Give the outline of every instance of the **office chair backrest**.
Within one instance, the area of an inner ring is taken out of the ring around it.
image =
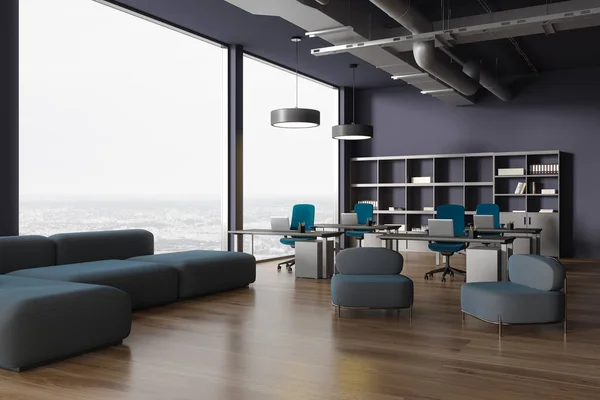
[[[290,227],[291,230],[298,230],[299,224],[304,222],[306,231],[309,231],[313,229],[315,218],[315,206],[311,204],[297,204],[293,206],[291,222]]]
[[[496,204],[478,204],[476,208],[476,215],[492,215],[494,218],[494,228],[500,228],[500,207]]]
[[[464,235],[465,221],[465,211],[463,205],[448,204],[438,206],[437,210],[436,219],[452,219],[454,224],[454,236],[460,236]]]
[[[367,220],[369,219],[373,220],[374,208],[372,204],[364,203],[359,203],[354,206],[354,212],[357,214],[358,224],[365,225],[367,224]]]

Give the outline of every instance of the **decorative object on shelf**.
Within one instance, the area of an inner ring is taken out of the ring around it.
[[[299,225],[298,229],[300,233],[305,233],[305,222],[301,222]]]
[[[555,189],[541,189],[541,194],[557,194],[557,190]]]
[[[340,140],[365,140],[373,138],[373,126],[364,124],[355,124],[355,71],[359,64],[350,64],[350,68],[352,69],[352,108],[353,106],[352,115],[352,124],[344,124],[333,126],[332,131],[332,138]]]
[[[555,175],[559,174],[559,164],[534,164],[529,167],[529,173],[532,175],[549,175],[547,174]]]
[[[296,45],[296,103],[294,108],[284,108],[271,111],[271,125],[280,128],[312,128],[320,125],[320,112],[317,110],[298,107],[298,81],[299,77],[298,66],[298,61],[299,43],[302,37],[296,36],[291,39]]]
[[[514,221],[509,221],[506,226],[507,226],[507,229],[512,230],[514,229]]]
[[[498,176],[520,176],[525,175],[525,171],[524,168],[499,168],[498,171]]]
[[[531,187],[531,192],[532,194],[536,194],[536,182],[532,182]]]
[[[434,207],[426,206],[424,208],[423,206],[423,211],[431,211],[431,212],[435,211],[435,208]]]
[[[423,177],[412,177],[411,180],[412,183],[420,184],[431,183],[431,177],[427,176]]]
[[[515,189],[514,194],[523,194],[525,189],[525,182],[518,182],[517,187]]]

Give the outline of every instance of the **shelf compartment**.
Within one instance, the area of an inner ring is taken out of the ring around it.
[[[406,160],[383,160],[379,162],[379,184],[392,183],[406,183]]]
[[[460,157],[456,158],[434,158],[435,168],[435,183],[458,183],[462,184],[465,180],[464,173],[464,158]]]
[[[404,208],[406,207],[406,188],[402,187],[389,187],[385,188],[379,188],[379,209],[384,210],[388,210],[389,207]]]
[[[492,187],[482,186],[473,186],[465,188],[465,208],[468,210],[475,210],[478,204],[487,204],[494,203],[494,195]]]
[[[407,202],[406,206],[407,210],[421,210],[425,207],[433,207],[433,187],[408,187],[407,190]]]
[[[407,161],[406,168],[407,184],[412,184],[412,177],[421,177],[426,176],[431,177],[432,182],[434,182],[434,163],[433,158],[423,158],[421,159],[408,159]]]
[[[377,184],[378,180],[377,161],[356,161],[351,163],[351,183],[357,183],[369,184],[367,183]]]
[[[465,159],[465,180],[471,182],[485,182],[492,181],[494,176],[493,165],[493,156],[471,157],[467,156]]]
[[[436,209],[439,205],[446,204],[457,204],[464,205],[464,186],[458,187],[440,187],[436,188],[435,193],[435,205]]]

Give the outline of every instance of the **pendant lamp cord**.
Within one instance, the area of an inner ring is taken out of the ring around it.
[[[298,78],[299,70],[299,41],[296,41],[296,108],[298,108],[298,86],[299,76]]]

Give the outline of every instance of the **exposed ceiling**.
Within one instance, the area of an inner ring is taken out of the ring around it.
[[[221,42],[240,44],[249,52],[288,67],[295,65],[293,48],[288,41],[291,36],[303,34],[304,30],[284,19],[273,16],[255,15],[239,8],[224,0],[113,0],[115,2],[191,30]],[[582,67],[600,66],[600,51],[593,50],[600,39],[600,27],[591,27],[548,34],[539,34],[519,37],[514,40],[539,72]],[[347,72],[348,63],[358,62],[363,65],[357,78],[357,86],[362,87],[372,87],[401,85],[403,81],[392,81],[388,73],[369,65],[350,54],[340,54],[324,57],[315,57],[309,54],[310,49],[331,46],[328,42],[318,38],[303,41],[300,65],[302,72],[338,86],[347,86],[351,84],[351,76]],[[461,58],[481,61],[502,78],[533,74],[531,67],[508,39],[500,39],[454,46],[453,51]],[[548,4],[545,0],[412,0],[411,4],[432,21],[439,21],[444,16],[451,19],[486,14],[482,1],[494,12]],[[399,27],[395,21],[379,11],[357,12],[352,10],[363,10],[371,5],[369,0],[348,0],[343,3],[347,7],[348,25],[355,26],[368,24],[375,37],[368,39],[383,37],[380,30],[392,30]],[[298,0],[306,5],[313,0]],[[314,1],[313,8],[321,7]],[[244,0],[249,3],[256,0]]]

